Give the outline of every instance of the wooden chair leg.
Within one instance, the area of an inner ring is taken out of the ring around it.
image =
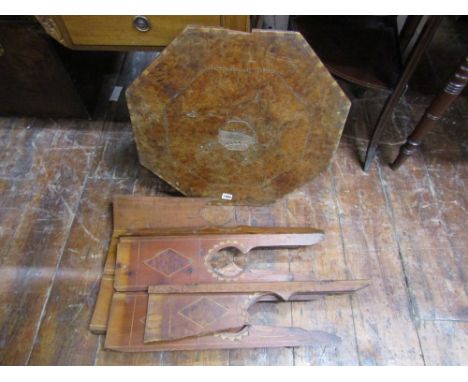
[[[442,16],[430,16],[419,37],[405,65],[403,72],[392,93],[387,100],[385,105],[380,115],[371,138],[367,149],[365,161],[363,167],[364,171],[368,171],[369,168],[376,154],[379,141],[389,118],[405,89],[407,84],[418,64],[426,48],[431,41],[434,34],[442,19]]]
[[[432,102],[423,115],[412,134],[408,137],[406,142],[400,148],[399,153],[395,161],[390,165],[393,170],[398,169],[415,151],[420,145],[425,136],[446,111],[457,97],[461,94],[468,81],[468,54],[467,54],[445,87]]]

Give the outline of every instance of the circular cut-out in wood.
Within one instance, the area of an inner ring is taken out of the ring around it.
[[[127,90],[127,99],[140,161],[146,167],[186,195],[221,198],[226,194],[231,201],[270,202],[291,191],[316,176],[327,167],[338,144],[349,109],[350,102],[302,36],[296,32],[255,30],[251,33],[204,27],[187,27],[142,74]]]
[[[235,240],[227,240],[219,243],[213,246],[204,257],[204,264],[213,277],[223,281],[233,281],[237,280],[241,277],[248,267],[248,253],[243,249],[242,244]]]
[[[247,268],[248,264],[248,255],[243,253],[238,249],[234,247],[225,247],[210,252],[205,260],[205,263],[211,273],[220,279],[230,279],[239,277]]]

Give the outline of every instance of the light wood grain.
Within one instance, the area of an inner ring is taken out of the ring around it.
[[[187,196],[209,196],[221,200],[228,195],[232,203],[271,203],[316,176],[326,168],[334,154],[350,107],[350,102],[302,36],[296,32],[255,30],[251,33],[227,31],[222,28],[200,27],[187,27],[125,92],[141,164]]]
[[[359,364],[358,343],[362,364],[390,363],[389,359],[398,359],[401,363],[420,364],[420,353],[428,365],[467,365],[466,326],[462,318],[464,290],[458,287],[464,279],[460,272],[466,264],[466,162],[463,158],[468,112],[466,97],[454,105],[449,117],[427,137],[421,152],[422,161],[414,161],[414,168],[398,182],[386,169],[387,162],[380,161],[380,186],[387,191],[388,207],[401,202],[408,211],[396,210],[394,216],[406,216],[406,221],[394,218],[395,235],[406,241],[401,257],[405,266],[397,272],[395,258],[386,250],[398,244],[388,242],[388,221],[381,218],[391,211],[381,203],[382,196],[376,184],[360,173],[359,166],[352,164],[365,136],[366,121],[360,114],[381,95],[367,93],[351,113],[362,130],[350,147],[340,145],[333,170],[338,194],[337,204],[333,200],[333,177],[328,173],[273,205],[258,207],[238,206],[234,213],[234,225],[309,225],[326,230],[326,238],[308,251],[300,250],[297,259],[287,250],[262,250],[257,266],[299,270],[312,279],[372,277],[373,285],[352,297],[352,310],[348,296],[329,297],[312,303],[255,304],[251,313],[256,325],[301,325],[310,331],[317,330],[334,333],[343,339],[341,345],[268,349],[150,352],[118,352],[104,349],[104,337],[90,334],[88,327],[111,234],[111,196],[116,193],[147,195],[176,193],[172,188],[139,166],[129,122],[115,121],[118,103],[106,103],[114,83],[110,88],[98,114],[106,121],[84,122],[44,119],[0,118],[0,255],[1,259],[0,358],[2,364],[28,364],[28,352],[33,349],[29,364],[136,365],[232,365]],[[398,329],[407,318],[399,281],[406,278],[422,351],[413,353],[413,341],[402,341]],[[413,126],[406,108],[399,108],[390,129],[399,129],[395,141],[401,140]],[[438,235],[427,244],[438,245],[426,254],[426,247],[410,241],[411,233],[424,240],[433,233]],[[143,68],[148,62],[143,53],[131,53],[128,60]],[[448,243],[442,235],[443,249],[436,241],[441,229],[430,228],[436,218],[446,231]],[[66,275],[77,274],[91,282],[75,282],[68,290]],[[119,84],[125,86],[125,76],[137,75],[139,69],[129,64]],[[52,288],[50,276],[57,265],[60,248],[65,248]],[[62,197],[76,214],[73,223],[63,218],[68,212]],[[409,90],[405,102],[424,106],[424,99],[414,99]],[[340,235],[336,225],[340,218],[348,233]],[[63,230],[63,222],[70,222],[72,237]],[[447,286],[457,286],[456,301]],[[82,194],[77,193],[81,179],[86,183]],[[99,240],[90,239],[80,223]],[[422,207],[438,202],[440,214],[432,206]],[[343,246],[346,251],[346,265],[342,256]],[[407,200],[398,194],[409,192]],[[418,272],[430,268],[429,275]],[[409,252],[410,245],[419,252]],[[425,192],[427,186],[434,197]]]
[[[225,206],[211,205],[211,199],[195,198],[153,197],[143,196],[114,195],[112,204],[113,214],[113,231],[105,262],[103,274],[114,278],[116,260],[119,237],[123,235],[156,233],[167,234],[171,232],[187,234],[206,229],[212,230],[219,226],[228,226],[234,224],[234,206]],[[111,299],[108,278],[104,277],[100,287],[93,315],[90,324],[90,331],[105,334]]]
[[[283,201],[284,217],[288,225],[305,225],[320,226],[326,233],[325,239],[312,248],[304,249],[298,257],[291,257],[291,272],[301,272],[305,278],[316,280],[326,278],[343,279],[348,278],[347,265],[343,256],[342,245],[343,240],[340,229],[338,210],[333,197],[334,189],[332,174],[328,171],[306,186],[296,192],[291,194]],[[292,322],[294,326],[299,326],[308,329],[320,329],[339,336],[342,340],[340,346],[333,346],[321,348],[302,348],[294,349],[295,365],[359,365],[352,307],[349,296],[337,296],[324,299],[312,304],[302,303],[293,303],[292,308]]]
[[[419,329],[425,364],[432,366],[468,366],[468,322],[446,321],[423,321]]]
[[[113,287],[114,283],[114,276],[104,274],[101,279],[100,286],[95,306],[89,327],[91,331],[95,334],[105,334],[106,332],[108,319],[110,310],[110,306],[114,289]]]
[[[241,31],[249,32],[251,28],[250,23],[250,18],[249,16],[227,15],[223,15],[225,16],[221,16],[221,23],[224,28]]]
[[[212,294],[221,293],[253,293],[258,292],[264,294],[272,294],[278,296],[278,299],[289,300],[298,294],[301,295],[326,295],[352,293],[364,288],[369,285],[368,280],[357,280],[341,281],[329,280],[327,281],[299,281],[277,282],[261,283],[263,282],[217,284],[213,283],[209,284],[194,284],[172,285],[151,285],[148,289],[149,294],[188,294],[208,293]]]
[[[256,349],[235,349],[229,351],[229,365],[289,365],[293,363],[293,350],[290,348],[260,348]],[[280,304],[267,303],[263,304],[258,304],[251,308],[250,313],[250,318],[252,325],[259,325],[282,326],[288,327],[292,326],[290,311],[291,307],[291,303]],[[238,224],[246,224],[256,226],[286,226],[285,222],[281,220],[276,210],[280,204],[276,203],[268,206],[250,207],[239,208],[236,212],[236,217],[238,220]],[[289,272],[289,255],[287,250],[281,249],[272,250],[270,249],[264,249],[256,251],[254,259],[254,266],[269,272],[279,272],[285,274]]]
[[[194,25],[221,26],[228,29],[249,32],[250,28],[250,17],[246,15],[233,15],[219,16],[215,15],[171,16],[146,16],[153,26],[148,32],[140,32],[135,29],[132,24],[134,16],[102,16],[35,16],[46,32],[59,42],[69,48],[79,50],[126,50],[130,51],[143,50],[160,50],[170,43],[175,36],[187,25]]]
[[[299,302],[306,296],[323,296],[352,293],[365,287],[369,284],[365,281],[332,281],[330,282],[296,282],[242,283],[220,284],[217,289],[215,284],[181,285],[178,289],[176,284],[168,287],[153,286],[149,288],[149,296],[144,339],[145,343],[157,341],[170,341],[188,337],[200,336],[227,331],[238,331],[250,323],[248,310],[256,303],[266,300],[270,297],[277,297],[277,301],[291,302],[297,301],[296,296],[300,296]]]
[[[254,229],[258,234],[217,234],[174,236],[128,237],[121,237],[118,246],[114,288],[118,291],[146,291],[149,285],[166,284],[186,284],[233,281],[240,280],[244,282],[265,281],[287,281],[295,277],[288,272],[263,269],[254,266],[258,249],[279,247],[294,248],[312,245],[320,241],[323,235],[314,229],[295,228],[283,229],[286,233],[267,233],[277,231],[278,228],[259,227]],[[235,251],[226,253],[222,251],[235,249]],[[218,259],[221,255],[226,258],[222,261]],[[303,233],[293,233],[297,231]]]
[[[398,246],[395,239],[393,212],[387,204],[386,193],[382,186],[377,168],[371,169],[369,175],[361,171],[353,157],[353,146],[345,141],[340,152],[340,157],[333,168],[335,182],[337,203],[340,212],[340,222],[345,260],[351,278],[371,278],[371,286],[360,294],[352,297],[352,303],[358,351],[361,364],[368,365],[408,364],[413,365],[423,363],[413,314],[413,310],[406,286]],[[392,191],[392,195],[404,195],[401,190],[396,193]]]
[[[1,196],[2,228],[8,236],[1,253],[1,267],[0,320],[1,332],[0,363],[4,365],[24,364],[28,362],[40,325],[44,307],[49,300],[49,289],[57,278],[56,269],[63,255],[65,246],[90,166],[87,156],[92,154],[93,148],[78,150],[82,155],[76,157],[76,149],[72,149],[74,137],[65,129],[54,134],[43,134],[43,122],[24,119],[18,119],[8,129],[19,129],[18,133],[12,134],[1,143],[7,145],[0,167],[0,173],[4,182]],[[4,224],[15,224],[8,229]],[[87,123],[83,122],[81,127],[85,129]],[[66,142],[70,138],[72,142]]]
[[[105,179],[90,179],[87,183],[68,238],[50,297],[30,360],[30,364],[41,365],[93,364],[98,346],[98,336],[90,332],[88,326],[94,308],[94,299],[100,282],[103,258],[111,232],[111,223],[109,206],[111,195],[115,192],[129,192],[134,181],[124,180],[117,182]]]
[[[143,196],[115,195],[113,201],[113,217],[114,229],[119,236],[132,234],[137,235],[147,234],[151,230],[156,230],[167,231],[171,229],[181,229],[194,232],[203,228],[229,226],[235,225],[234,206],[228,206],[216,205],[214,199],[202,198],[178,198],[163,196],[153,197]]]
[[[143,46],[166,46],[188,25],[197,25],[217,26],[221,25],[221,16],[213,15],[215,16],[146,16],[151,24],[151,29],[147,32],[141,32],[135,29],[132,23],[135,16],[61,16],[64,25],[74,45],[92,45]]]

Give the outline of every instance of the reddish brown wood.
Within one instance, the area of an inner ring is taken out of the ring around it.
[[[338,294],[355,292],[369,285],[369,280],[344,280],[342,281],[329,280],[325,281],[300,281],[278,282],[255,282],[247,283],[201,284],[179,285],[153,285],[148,288],[149,294],[189,294],[208,293],[212,294],[221,293],[253,293],[272,294],[276,296],[276,300],[290,300],[294,298],[298,295],[319,295]]]
[[[115,272],[116,255],[117,251],[117,247],[119,240],[119,234],[115,233],[115,230],[112,235],[110,243],[108,248],[104,267],[103,274],[105,275],[109,275],[113,276]]]
[[[30,360],[33,348],[49,349],[46,360],[59,360],[55,352],[61,340],[53,331],[48,331],[49,326],[61,327],[62,321],[52,318],[46,324],[45,317],[53,317],[55,301],[50,297],[59,281],[64,281],[57,268],[62,259],[67,259],[68,252],[62,256],[66,248],[76,249],[73,237],[76,232],[74,227],[75,215],[86,202],[81,200],[81,195],[87,183],[86,177],[90,170],[93,147],[83,147],[76,151],[68,143],[70,139],[82,140],[90,122],[61,122],[63,129],[52,128],[53,135],[45,120],[16,119],[12,120],[0,118],[0,238],[0,277],[1,281],[0,304],[0,365],[24,365]],[[67,323],[72,315],[68,315],[77,305],[68,308],[68,304],[81,304],[81,298],[89,302],[93,295],[92,286],[97,275],[93,271],[94,259],[88,258],[82,269],[70,267],[67,275],[80,275],[80,280],[86,279],[86,293],[80,295],[76,292],[77,278],[67,278],[67,285],[60,291],[73,290],[73,300],[62,306]],[[99,243],[94,242],[80,225],[79,233],[82,249],[99,254]],[[86,335],[92,336],[85,327],[79,341],[88,345]],[[95,235],[107,221],[101,221],[95,224]],[[85,227],[90,225],[86,217],[79,221]],[[84,304],[80,314],[87,315],[87,308]],[[90,197],[96,203],[94,208],[100,209],[102,205]],[[70,125],[74,126],[71,139]],[[103,187],[101,192],[111,192]],[[4,75],[0,67],[0,76]]]
[[[207,198],[189,198],[122,195],[115,195],[113,201],[113,233],[106,260],[104,274],[114,274],[118,237],[129,235],[176,235],[226,233],[258,233],[255,227],[234,227],[236,206],[220,205],[217,201]],[[284,232],[282,228],[276,227],[273,232],[279,233]]]
[[[113,211],[114,231],[120,235],[125,234],[139,235],[153,229],[157,230],[162,228],[166,229],[171,228],[197,228],[233,225],[235,220],[234,211],[234,206],[216,205],[214,199],[202,198],[156,197],[148,196],[115,195],[113,202]]]
[[[468,54],[462,61],[442,91],[437,96],[426,110],[413,132],[407,139],[405,144],[401,146],[397,157],[391,166],[393,170],[398,169],[419,147],[423,139],[447,110],[450,106],[459,96],[468,82]]]
[[[228,294],[218,293],[216,294],[150,294],[148,302],[148,311],[146,319],[144,342],[169,341],[190,337],[202,336],[222,332],[239,332],[248,322],[248,315],[247,310],[261,294]]]
[[[113,199],[113,231],[105,262],[103,274],[109,276],[114,277],[118,241],[120,236],[131,234],[155,233],[166,234],[170,231],[188,234],[199,230],[210,229],[220,226],[227,226],[235,224],[234,206],[215,205],[211,199],[197,198],[157,197],[149,196],[115,195]],[[109,283],[104,275],[90,324],[90,330],[95,333],[105,333],[112,294],[109,293]]]
[[[250,323],[248,309],[264,297],[273,296],[279,301],[295,301],[295,294],[316,296],[347,293],[351,293],[368,285],[368,281],[331,281],[329,282],[287,282],[265,283],[210,284],[190,286],[183,285],[163,288],[151,287],[146,321],[145,342],[176,340],[181,338],[212,334],[223,331],[238,331]],[[171,294],[170,289],[176,292]],[[156,293],[161,290],[165,293]],[[190,292],[185,294],[184,290]]]
[[[104,274],[101,280],[100,288],[92,318],[89,327],[91,331],[96,334],[105,334],[107,326],[108,319],[110,306],[111,301],[114,290],[113,286],[114,282],[114,276]]]
[[[312,303],[255,304],[250,311],[255,324],[282,327],[297,326],[328,331],[343,338],[341,345],[245,349],[132,353],[105,350],[103,336],[92,335],[88,329],[106,249],[112,232],[110,210],[111,196],[117,193],[150,194],[167,191],[168,187],[138,164],[129,124],[110,122],[114,114],[108,110],[105,125],[100,121],[80,123],[62,120],[0,119],[0,130],[0,239],[2,292],[0,363],[43,365],[302,365],[466,364],[468,335],[467,296],[461,292],[466,285],[468,237],[466,233],[468,166],[460,139],[465,129],[468,106],[461,96],[453,105],[454,113],[439,122],[448,128],[446,133],[437,126],[425,139],[422,153],[417,153],[398,173],[381,167],[381,180],[376,166],[372,176],[360,175],[355,156],[356,142],[339,146],[332,177],[330,171],[270,207],[236,207],[236,224],[316,226],[326,229],[326,239],[317,245],[297,251],[263,250],[259,266],[277,266],[295,273],[300,270],[310,279],[372,278],[372,285],[351,298],[344,296],[324,298]],[[403,120],[411,120],[411,110],[418,109],[419,99],[401,109]],[[367,101],[353,106],[352,119],[364,124],[359,117]],[[436,35],[438,49],[452,49],[440,39],[446,28]],[[333,188],[339,195],[339,201],[333,202]],[[458,36],[453,36],[452,42],[458,44]]]
[[[148,301],[148,293],[114,293],[107,334],[105,342],[105,348],[127,352],[136,352],[159,351],[226,349],[295,346],[335,346],[341,342],[340,338],[334,335],[319,331],[306,330],[298,328],[290,327],[251,326],[238,333],[222,333],[214,335],[183,339],[177,341],[144,343],[144,335]]]
[[[136,237],[121,238],[118,248],[115,278],[115,289],[119,291],[146,291],[149,285],[168,284],[186,284],[214,282],[218,280],[227,281],[241,280],[245,282],[250,281],[288,281],[291,277],[287,272],[268,269],[252,270],[249,266],[249,258],[254,255],[248,253],[251,249],[263,247],[295,247],[315,244],[322,239],[323,234],[319,231],[313,229],[295,228],[286,229],[290,233],[268,233],[277,231],[277,228],[257,228],[253,231],[266,233],[249,234],[182,236]]]
[[[189,196],[209,196],[217,199],[251,203],[270,203],[315,177],[327,167],[336,149],[351,103],[299,32],[255,30],[251,33],[239,32],[219,28],[188,26],[127,89],[126,97],[135,137],[140,163],[182,193]]]

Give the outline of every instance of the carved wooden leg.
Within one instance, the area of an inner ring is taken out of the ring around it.
[[[398,169],[410,155],[412,155],[421,143],[423,138],[448,109],[452,103],[461,93],[468,81],[468,54],[467,54],[445,87],[432,102],[430,106],[426,110],[423,116],[420,120],[412,134],[407,139],[406,143],[401,146],[397,157],[391,166],[393,170]]]

